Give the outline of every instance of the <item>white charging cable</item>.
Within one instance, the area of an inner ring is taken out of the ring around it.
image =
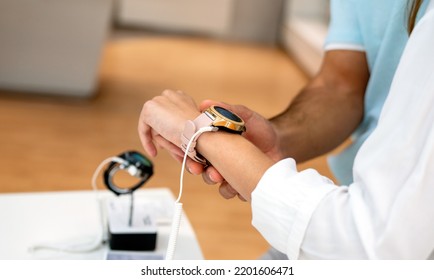
[[[183,180],[185,171],[186,161],[188,156],[188,152],[190,149],[192,144],[202,133],[207,132],[213,131],[217,130],[213,127],[203,127],[196,132],[191,138],[186,147],[181,169],[179,188],[179,194],[177,199],[175,202],[171,228],[171,233],[170,233],[168,245],[166,253],[166,260],[172,260],[176,249],[176,245],[179,232],[180,224],[182,216],[182,210],[183,204],[180,202],[183,190]]]
[[[32,252],[38,250],[49,250],[60,251],[68,253],[84,253],[91,252],[96,250],[105,242],[106,236],[105,225],[105,221],[101,202],[98,191],[97,180],[99,174],[104,166],[112,162],[116,162],[120,164],[128,165],[128,162],[123,159],[119,157],[109,157],[101,162],[95,171],[92,177],[92,186],[95,196],[97,204],[97,212],[99,217],[100,227],[100,233],[96,237],[92,237],[93,240],[90,242],[77,242],[74,244],[67,244],[66,242],[56,243],[41,243],[33,246],[28,249]]]

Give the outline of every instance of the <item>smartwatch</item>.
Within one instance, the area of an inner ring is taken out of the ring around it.
[[[195,134],[201,129],[207,127],[212,128],[207,131],[223,131],[236,134],[241,134],[246,131],[245,124],[243,120],[236,114],[220,106],[211,106],[195,119],[187,121],[183,132],[181,136],[181,147],[184,152],[187,152],[188,156],[197,162],[205,165],[207,164],[207,160],[197,152],[195,148],[197,140],[200,134],[198,134],[192,139]],[[191,142],[188,152],[186,150],[191,140]]]
[[[135,151],[128,151],[116,156],[119,158],[123,159],[125,163],[120,163],[113,161],[110,163],[104,172],[104,182],[108,189],[117,195],[129,194],[133,193],[136,189],[140,188],[153,174],[153,165],[151,161],[139,152]],[[127,171],[130,175],[138,178],[140,180],[135,184],[128,187],[122,186],[118,186],[114,181],[115,174],[122,169]]]

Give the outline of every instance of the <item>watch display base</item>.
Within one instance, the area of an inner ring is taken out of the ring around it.
[[[107,202],[108,224],[108,240],[110,249],[114,250],[133,251],[151,251],[155,250],[157,237],[157,227],[154,213],[155,211],[151,207],[138,203],[134,205],[131,220],[130,217],[130,205],[129,201],[118,199],[113,199]]]

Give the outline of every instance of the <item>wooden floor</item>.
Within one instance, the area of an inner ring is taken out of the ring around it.
[[[109,40],[103,54],[99,82],[99,89],[94,98],[89,99],[57,98],[32,94],[21,94],[0,91],[0,192],[58,191],[67,190],[90,190],[91,177],[97,166],[103,159],[129,149],[142,150],[137,134],[137,119],[143,103],[167,88],[184,90],[198,101],[207,98],[246,105],[269,118],[281,111],[308,79],[283,51],[274,48],[216,41],[211,39],[159,36],[118,36]],[[269,247],[251,224],[251,212],[248,204],[235,200],[226,201],[218,195],[216,187],[205,185],[198,176],[186,175],[183,198],[184,208],[196,232],[206,259],[256,259]],[[178,194],[180,166],[164,152],[154,159],[155,174],[146,187],[168,187]],[[322,158],[302,165],[316,167],[327,176],[329,172]]]

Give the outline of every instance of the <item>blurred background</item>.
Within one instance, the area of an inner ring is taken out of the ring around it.
[[[267,117],[278,114],[317,71],[322,57],[322,45],[327,32],[329,17],[329,0],[36,0],[0,0],[0,193],[78,190],[91,190],[91,176],[101,160],[128,150],[143,151],[137,135],[137,121],[143,103],[168,88],[182,90],[193,96],[197,102],[210,99],[245,105]],[[185,177],[184,209],[194,228],[206,259],[257,259],[269,246],[251,225],[250,205],[236,199],[227,201],[220,197],[216,187],[205,185],[200,177],[189,176]],[[155,174],[145,187],[167,187],[178,194],[180,165],[162,150],[154,160]],[[300,169],[313,166],[325,175],[331,177],[323,157],[300,165]]]

